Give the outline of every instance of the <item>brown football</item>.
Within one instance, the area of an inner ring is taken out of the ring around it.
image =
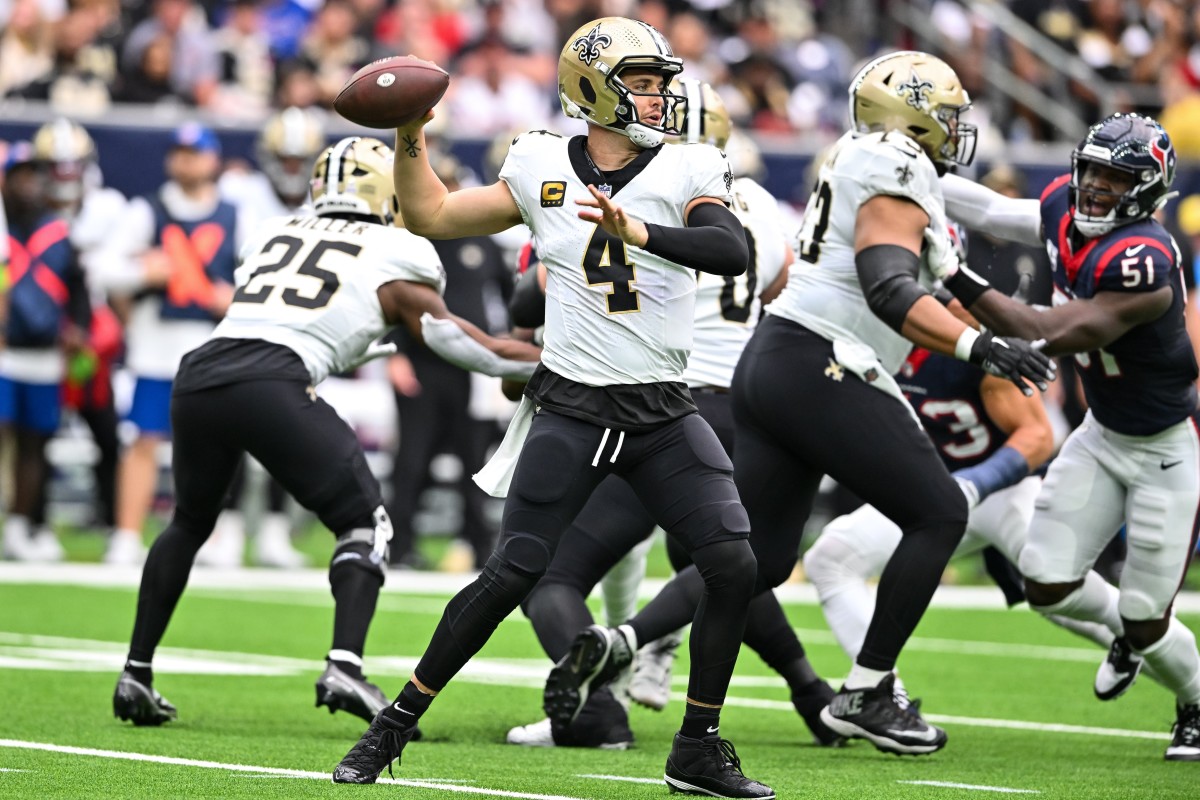
[[[441,99],[449,85],[449,74],[434,63],[411,56],[396,56],[377,60],[359,69],[347,82],[335,100],[334,107],[339,114],[352,122],[369,128],[386,129],[398,127],[420,118]]]

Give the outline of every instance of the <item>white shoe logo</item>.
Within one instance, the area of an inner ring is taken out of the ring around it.
[[[887,729],[888,734],[899,739],[915,739],[919,741],[932,743],[935,742],[938,736],[938,729],[930,727],[920,732],[911,730],[906,731],[902,730]]]
[[[1126,257],[1131,257],[1136,255],[1147,245],[1142,244],[1135,247],[1130,247],[1126,248],[1125,253]]]
[[[402,708],[398,702],[393,704],[393,708],[398,711],[407,715],[412,716],[416,716],[411,712],[409,712]]]
[[[711,726],[713,727],[709,727],[706,729],[706,733],[713,734],[719,731],[719,726]]]

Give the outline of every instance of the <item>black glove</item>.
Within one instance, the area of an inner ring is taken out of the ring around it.
[[[1031,381],[1042,391],[1047,390],[1047,383],[1055,379],[1057,364],[1040,351],[1043,341],[1031,343],[1021,339],[1003,339],[989,332],[981,334],[971,347],[969,362],[981,366],[986,373],[1010,380],[1029,397],[1034,393],[1025,380]]]

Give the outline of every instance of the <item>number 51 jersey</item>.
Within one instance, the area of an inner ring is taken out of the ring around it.
[[[681,381],[692,344],[696,285],[695,271],[624,243],[598,226],[578,218],[578,199],[591,199],[587,184],[609,189],[611,196],[629,215],[645,222],[674,227],[684,227],[684,209],[693,198],[713,197],[728,203],[733,179],[725,155],[707,144],[666,144],[641,152],[627,167],[604,174],[596,170],[585,150],[586,136],[567,139],[544,132],[524,133],[515,140],[500,172],[533,235],[535,248],[547,269],[545,335],[542,362],[552,373],[589,386],[627,385]]]
[[[235,277],[236,290],[231,305],[210,338],[258,339],[285,346],[301,357],[315,385],[330,374],[346,370],[363,349],[388,329],[376,289],[397,279],[431,286],[441,295],[446,276],[432,243],[407,231],[383,225],[328,217],[291,216],[265,222],[243,248]]]

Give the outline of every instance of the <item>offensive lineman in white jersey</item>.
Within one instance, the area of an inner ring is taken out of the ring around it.
[[[313,389],[332,372],[341,372],[391,350],[370,344],[393,325],[401,324],[440,353],[449,348],[452,361],[470,357],[473,366],[500,377],[528,376],[536,362],[538,349],[520,342],[495,339],[450,316],[441,298],[445,274],[431,243],[392,225],[395,207],[390,148],[377,140],[350,137],[327,149],[316,161],[311,187],[315,216],[288,216],[265,224],[243,248],[230,310],[205,344],[185,356],[173,384],[172,413],[176,508],[170,524],[154,542],[144,567],[131,648],[113,697],[114,715],[138,725],[158,725],[176,718],[176,709],[152,688],[152,659],[188,578],[197,551],[212,531],[237,465],[247,452],[338,537],[328,574],[335,600],[334,636],[326,670],[317,683],[317,704],[370,719],[388,700],[362,673],[362,648],[384,578],[391,529],[378,486],[353,431]]]
[[[900,651],[920,619],[966,526],[966,499],[936,453],[892,377],[914,344],[978,364],[1032,393],[1026,379],[1043,387],[1053,376],[1053,363],[1026,342],[983,335],[956,319],[927,290],[929,271],[920,269],[920,253],[928,230],[948,237],[938,174],[973,157],[975,129],[959,120],[970,101],[951,67],[924,52],[898,52],[876,59],[860,71],[849,88],[852,129],[833,146],[823,165],[801,229],[798,254],[806,264],[793,265],[787,287],[771,305],[739,362],[733,384],[736,435],[735,472],[752,520],[752,540],[760,567],[757,588],[764,590],[783,583],[795,563],[801,533],[822,477],[827,474],[872,504],[900,526],[904,535],[881,578],[876,611],[850,676],[821,716],[830,727],[846,736],[867,738],[881,750],[910,754],[932,753],[945,745],[945,733],[899,705],[893,695],[893,668]]]
[[[431,115],[397,130],[396,182],[405,219],[413,230],[435,239],[495,233],[523,221],[530,227],[539,256],[547,267],[545,349],[501,450],[502,458],[489,464],[479,479],[507,499],[497,548],[478,579],[452,600],[423,657],[395,703],[383,710],[333,773],[334,782],[370,783],[398,757],[429,704],[545,573],[560,537],[601,481],[612,473],[626,478],[659,524],[685,541],[705,577],[706,597],[693,622],[691,683],[684,721],[667,762],[665,780],[676,789],[724,797],[775,797],[770,788],[743,776],[732,745],[718,735],[719,718],[744,627],[754,568],[746,516],[732,480],[731,464],[711,428],[698,414],[682,377],[691,345],[697,270],[735,276],[746,271],[748,253],[742,226],[726,206],[733,180],[722,153],[710,146],[660,147],[664,134],[678,132],[674,108],[685,99],[668,91],[667,83],[684,68],[658,30],[638,21],[609,16],[586,24],[568,39],[559,57],[559,94],[566,115],[588,121],[588,135],[567,139],[541,132],[517,138],[495,184],[448,193],[426,158],[423,127]],[[637,649],[628,632],[594,628],[595,635],[572,650],[579,671],[546,698],[548,717],[573,721],[587,698],[586,678],[612,669],[610,655]]]

